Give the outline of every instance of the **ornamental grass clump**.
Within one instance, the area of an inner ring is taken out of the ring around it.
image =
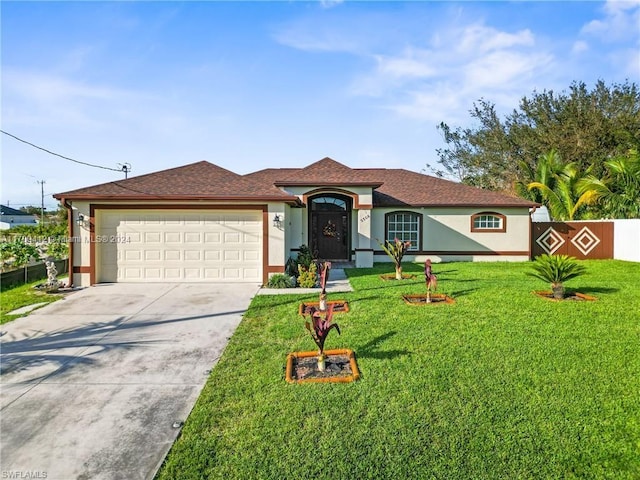
[[[544,254],[537,257],[532,263],[533,272],[526,272],[527,275],[540,279],[550,284],[555,299],[564,299],[565,293],[564,283],[567,281],[582,275],[586,273],[586,269],[576,258],[566,255],[552,255]]]
[[[411,241],[402,241],[395,237],[393,242],[386,240],[385,243],[378,242],[381,247],[390,258],[394,261],[395,267],[395,276],[396,280],[402,280],[402,259],[406,252],[411,246]]]

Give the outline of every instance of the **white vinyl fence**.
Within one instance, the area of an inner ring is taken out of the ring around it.
[[[640,219],[617,219],[613,220],[614,226],[614,258],[617,259],[638,262],[640,262]]]

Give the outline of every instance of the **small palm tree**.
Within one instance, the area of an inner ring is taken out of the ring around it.
[[[573,257],[566,255],[550,255],[544,254],[537,257],[531,265],[534,271],[525,273],[528,275],[542,280],[551,284],[553,295],[557,299],[563,299],[565,294],[564,282],[582,275],[586,273],[586,268],[582,265]]]
[[[402,280],[402,259],[406,252],[411,246],[411,241],[402,241],[395,237],[393,242],[386,240],[384,244],[379,241],[378,242],[381,247],[390,258],[394,261],[395,267],[395,276],[396,280]]]

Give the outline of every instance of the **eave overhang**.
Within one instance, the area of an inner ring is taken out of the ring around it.
[[[178,195],[174,196],[162,195],[155,196],[151,195],[140,196],[132,195],[118,195],[60,194],[56,194],[52,197],[58,200],[95,202],[108,201],[116,201],[120,202],[127,201],[150,202],[175,201],[189,201],[201,203],[208,202],[224,202],[228,203],[233,202],[282,202],[294,207],[298,207],[302,205],[300,199],[295,196],[227,196],[196,195],[190,196]]]

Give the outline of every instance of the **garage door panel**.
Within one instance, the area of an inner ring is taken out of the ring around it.
[[[147,282],[178,281],[198,282],[203,281],[262,282],[262,211],[231,211],[225,212],[160,210],[151,214],[145,214],[135,210],[97,210],[96,234],[106,237],[117,237],[117,242],[96,244],[98,267],[97,281]]]
[[[196,232],[186,232],[184,235],[184,242],[187,243],[201,243],[202,241],[202,233]]]
[[[170,281],[177,281],[182,279],[182,273],[183,269],[181,268],[165,268],[163,272],[164,274],[164,279]]]
[[[185,250],[184,253],[184,260],[187,261],[201,261],[202,259],[202,252],[199,250]]]
[[[259,278],[259,271],[260,270],[256,269],[244,268],[246,269],[243,269],[244,280],[249,281],[260,281]]]
[[[223,253],[223,257],[225,261],[236,262],[240,260],[241,256],[241,252],[240,252],[236,250],[225,250]]]
[[[245,233],[243,236],[243,243],[259,244],[260,242],[260,236],[256,234],[251,234]]]
[[[204,260],[208,262],[217,262],[221,261],[222,258],[221,251],[215,250],[208,250],[204,252],[205,256]]]
[[[162,252],[159,250],[146,250],[143,252],[135,252],[139,254],[138,259],[142,258],[141,257],[140,253],[144,253],[144,259],[147,261],[158,261],[162,259]],[[137,258],[131,258],[131,260],[135,260]]]
[[[209,280],[220,280],[221,278],[221,272],[219,268],[203,268],[203,271],[204,279]]]
[[[182,243],[182,236],[180,232],[165,232],[164,237],[165,243]]]
[[[225,232],[223,237],[225,245],[226,244],[234,244],[240,243],[241,237],[241,236],[240,232]]]
[[[248,250],[243,252],[243,258],[245,262],[253,262],[251,263],[258,261],[260,256],[258,252]]]
[[[149,255],[156,255],[160,252],[154,251],[148,251],[144,252],[137,250],[128,250],[123,252],[123,256],[125,261],[140,261],[144,253],[145,259],[150,260]]]
[[[178,261],[182,259],[181,251],[175,250],[165,250],[164,253],[164,260],[169,261]]]
[[[160,243],[162,236],[160,232],[145,232],[144,235],[144,243]]]
[[[143,279],[142,268],[138,267],[127,267],[122,269],[123,275],[123,280]],[[150,278],[159,278],[159,271],[154,269],[149,269],[144,273]]]

